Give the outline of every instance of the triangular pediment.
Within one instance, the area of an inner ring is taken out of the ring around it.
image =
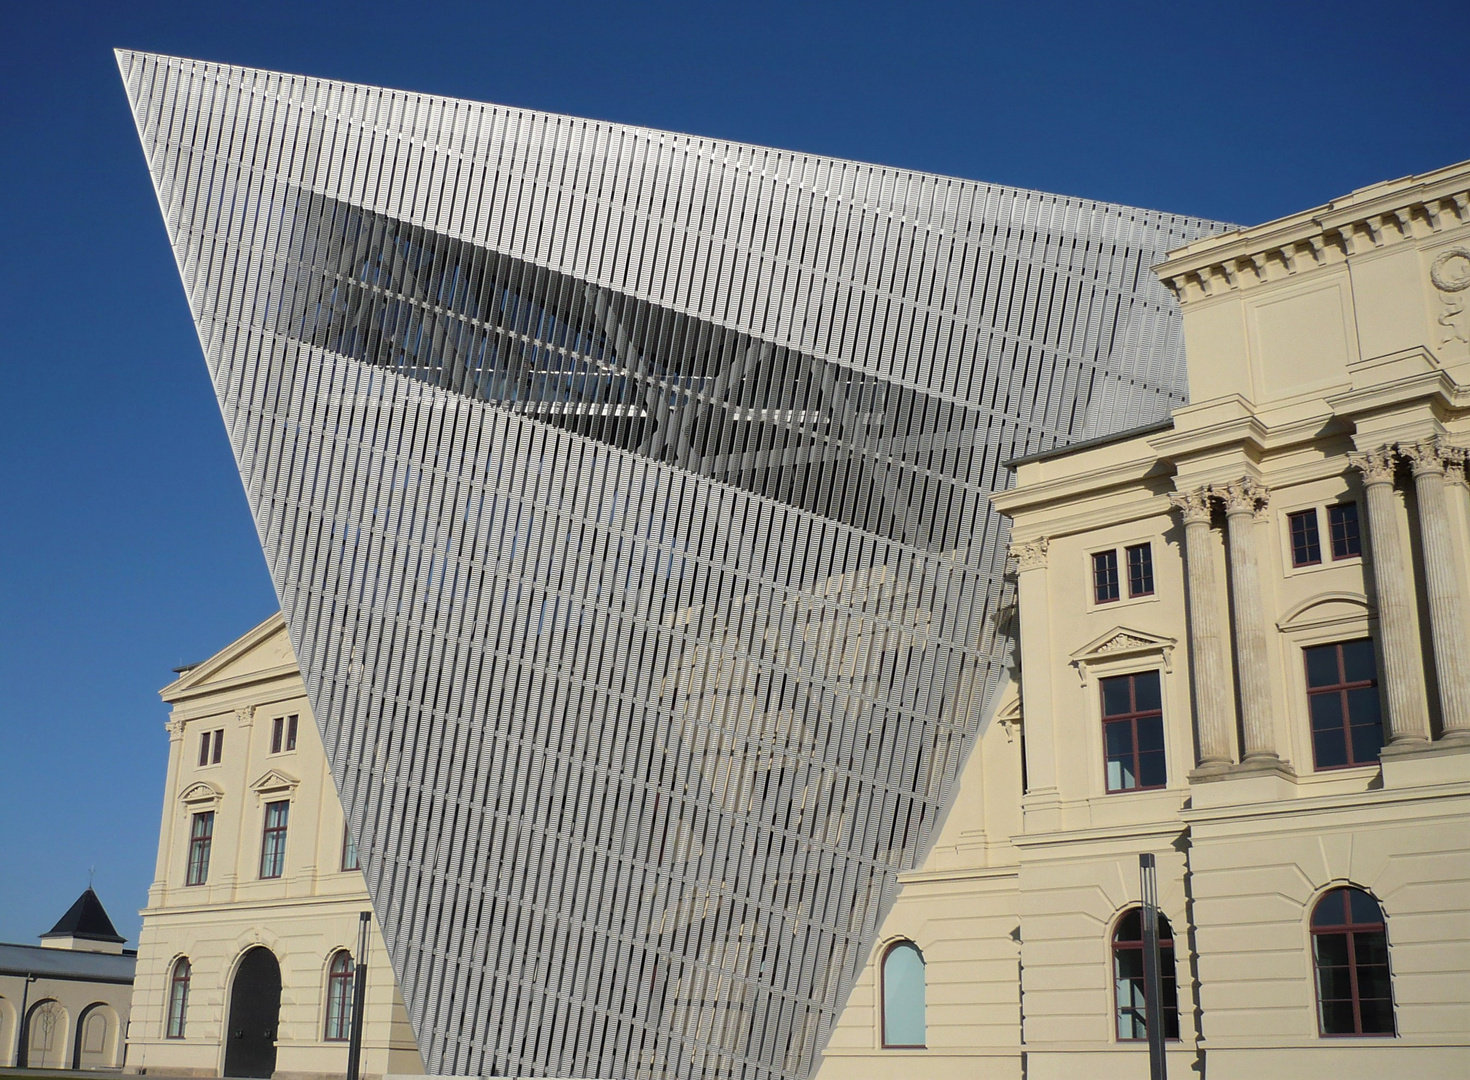
[[[192,805],[216,802],[222,798],[223,792],[221,788],[209,781],[196,781],[181,792],[179,798],[181,802]]]
[[[291,791],[299,784],[299,780],[287,774],[276,769],[270,769],[250,785],[250,789],[260,795],[276,794]]]
[[[283,617],[277,612],[209,658],[183,671],[178,679],[160,692],[165,701],[172,701],[191,690],[207,684],[222,682],[296,664]]]
[[[1178,639],[1122,626],[1117,626],[1096,638],[1071,654],[1070,660],[1085,682],[1087,666],[1119,658],[1152,654],[1161,656],[1166,671],[1171,670],[1173,650],[1178,643]]]

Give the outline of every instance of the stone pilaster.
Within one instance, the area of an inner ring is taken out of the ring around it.
[[[1367,515],[1367,535],[1377,601],[1380,652],[1385,665],[1381,677],[1387,711],[1387,734],[1390,745],[1413,745],[1427,740],[1429,734],[1423,672],[1417,655],[1412,573],[1399,530],[1398,514],[1393,491],[1396,456],[1391,446],[1348,455],[1351,463],[1362,475]]]
[[[1056,827],[1055,814],[1059,800],[1056,749],[1048,572],[1048,540],[1043,537],[1030,541],[1013,543],[1008,550],[1018,569],[1018,612],[1020,628],[1021,694],[1026,726],[1025,746],[1028,787],[1025,803],[1027,816],[1039,828]]]
[[[1216,561],[1211,535],[1211,496],[1206,488],[1170,495],[1171,505],[1180,512],[1185,531],[1186,577],[1191,664],[1198,736],[1198,763],[1201,771],[1218,771],[1234,763],[1234,713],[1222,614],[1219,610]]]
[[[1463,453],[1446,445],[1442,440],[1436,439],[1412,444],[1400,444],[1399,451],[1411,463],[1416,492],[1429,610],[1430,632],[1436,672],[1444,737],[1470,740],[1470,635],[1467,630],[1457,567],[1465,563],[1468,553],[1458,549],[1451,523],[1446,488],[1446,468],[1462,461]]]
[[[1269,676],[1267,628],[1259,562],[1258,519],[1267,502],[1267,490],[1249,477],[1210,489],[1225,504],[1231,577],[1231,596],[1235,625],[1235,648],[1244,740],[1243,762],[1266,763],[1277,759]]]

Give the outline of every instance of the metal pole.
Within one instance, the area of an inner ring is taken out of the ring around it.
[[[1150,1069],[1150,1080],[1166,1080],[1165,1037],[1163,1017],[1159,946],[1156,865],[1155,857],[1151,852],[1139,855],[1142,909],[1145,1009],[1145,1017]]]
[[[354,979],[346,1080],[359,1080],[363,1030],[369,929],[372,912],[363,910],[360,914],[359,938],[354,967]]]
[[[15,1067],[22,1068],[28,1066],[28,1049],[26,1045],[26,1039],[28,1024],[27,1010],[29,989],[31,983],[37,981],[38,977],[31,973],[27,973],[23,985],[23,995],[17,1024],[15,1062]]]

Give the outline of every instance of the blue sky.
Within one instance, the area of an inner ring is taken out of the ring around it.
[[[0,224],[4,237],[0,274],[0,742],[0,940],[31,941],[65,911],[95,869],[96,886],[123,934],[135,937],[155,857],[167,744],[158,692],[175,666],[207,656],[272,612],[275,601],[201,359],[111,53],[121,46],[505,103],[898,165],[1252,224],[1310,206],[1364,185],[1470,158],[1463,72],[1470,8],[1456,3],[1233,4],[745,3],[314,3],[10,3],[0,11]]]

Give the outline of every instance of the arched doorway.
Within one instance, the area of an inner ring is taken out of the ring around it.
[[[231,990],[224,1073],[228,1077],[269,1078],[275,1070],[277,1029],[281,992],[280,966],[271,951],[263,946],[248,950],[237,967]]]

